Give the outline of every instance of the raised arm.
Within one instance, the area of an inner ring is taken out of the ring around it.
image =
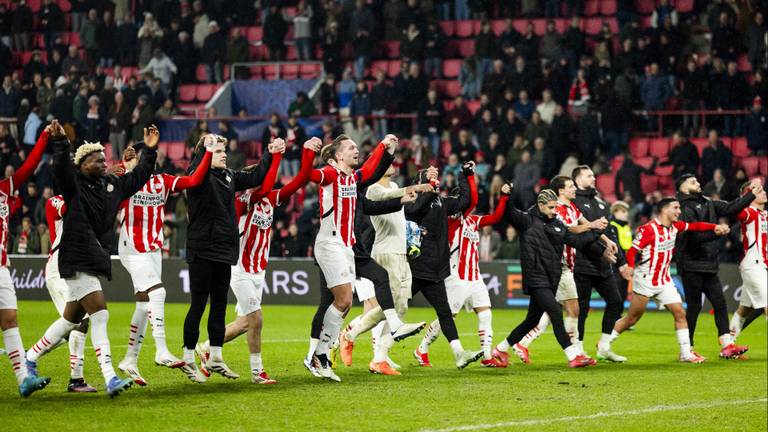
[[[502,195],[502,196],[496,207],[494,211],[491,215],[484,216],[480,217],[479,226],[482,227],[489,225],[494,225],[500,222],[504,215],[508,203],[509,197],[508,195]]]
[[[396,198],[380,201],[376,201],[369,199],[362,193],[358,194],[358,199],[362,201],[363,212],[367,215],[374,216],[392,213],[399,211],[403,206],[400,198]]]
[[[378,171],[377,168],[380,164],[385,152],[386,148],[385,144],[383,142],[378,144],[367,160],[363,163],[362,167],[355,172],[358,182],[372,184],[379,180],[386,170],[383,172]],[[379,173],[380,175],[376,178]]]
[[[51,136],[54,146],[54,163],[53,172],[58,186],[65,201],[69,202],[72,197],[76,194],[78,189],[76,179],[77,172],[70,156],[70,144],[66,136],[62,127],[54,120],[51,130]]]
[[[688,222],[678,221],[673,224],[680,231],[713,231],[719,226],[711,223],[703,222]]]
[[[437,196],[437,194],[433,192],[427,192],[419,195],[415,202],[408,204],[404,207],[405,219],[418,223],[422,222],[421,221],[428,212],[433,201]]]
[[[257,187],[251,194],[254,200],[258,200],[267,195],[271,192],[277,179],[279,166],[282,158],[282,154],[277,152],[273,157],[265,178],[265,183]]]
[[[269,185],[269,180],[267,174],[273,161],[273,154],[269,153],[266,153],[255,170],[249,172],[241,171],[237,171],[233,172],[234,182],[236,191],[239,191],[256,187],[261,186],[266,190],[271,190],[274,184],[274,178]]]
[[[461,212],[463,214],[468,210],[471,202],[469,182],[467,177],[463,175],[460,175],[458,184],[459,188],[459,193],[458,197],[452,197],[450,196],[444,199],[443,203],[446,209],[447,214],[450,215],[456,214]]]
[[[280,189],[269,194],[269,198],[273,205],[278,205],[286,201],[297,191],[306,184],[312,171],[312,166],[317,152],[322,142],[316,137],[307,142],[312,144],[308,148],[306,143],[302,152],[302,159],[299,173],[294,177],[292,181]],[[318,144],[314,143],[317,138]]]
[[[477,186],[475,177],[473,172],[467,176],[467,181],[469,188],[470,193],[470,197],[469,204],[467,208],[463,213],[465,217],[470,215],[476,207],[479,200]]]
[[[522,233],[527,230],[530,226],[532,222],[531,217],[527,212],[522,211],[515,207],[513,201],[508,201],[507,208],[508,213],[510,217],[510,222],[515,229]]]
[[[41,134],[32,150],[27,158],[12,177],[13,186],[16,188],[27,180],[35,170],[42,159],[42,157],[47,147],[49,138],[49,130],[50,124]]]
[[[150,147],[148,146],[143,149],[141,159],[134,169],[122,176],[116,177],[116,182],[120,191],[120,196],[122,200],[128,199],[141,189],[147,182],[150,178],[154,170],[157,154],[156,147]]]
[[[752,190],[738,198],[729,202],[718,200],[713,200],[712,202],[715,208],[716,213],[718,217],[732,217],[737,215],[751,203],[755,199],[755,195]]]
[[[199,165],[191,175],[176,177],[175,184],[171,187],[174,192],[196,187],[200,185],[204,180],[209,169],[212,157],[212,152],[206,151]]]

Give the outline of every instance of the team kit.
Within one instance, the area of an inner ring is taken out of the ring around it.
[[[595,190],[595,175],[587,165],[575,168],[571,176],[555,176],[530,208],[516,208],[511,182],[504,185],[490,215],[475,215],[478,194],[473,161],[464,162],[456,189],[440,191],[439,171],[433,167],[421,170],[410,187],[401,187],[392,180],[398,138],[387,134],[363,163],[357,143],[344,134],[325,145],[318,137],[304,142],[299,172],[288,184],[275,187],[286,143],[278,137],[269,143],[259,164],[238,171],[227,169],[226,139],[213,133],[201,137],[185,177],[155,172],[159,131],[153,126],[144,130],[144,140],[126,150],[121,162],[107,168],[103,145],[87,142],[73,150],[60,124],[54,120],[44,131],[20,169],[0,183],[0,319],[5,349],[23,398],[46,387],[52,379],[37,372],[43,355],[66,343],[70,353],[69,392],[97,392],[83,377],[84,351],[88,332],[111,398],[135,385],[148,386],[137,365],[148,326],[155,343],[154,363],[178,371],[195,383],[205,383],[213,373],[234,380],[240,376],[225,363],[221,347],[239,336],[246,335],[253,384],[276,384],[261,359],[262,293],[275,211],[308,183],[317,184],[320,226],[312,249],[321,278],[321,301],[311,322],[309,348],[302,364],[313,377],[339,382],[337,362],[351,366],[356,339],[370,331],[374,351],[368,370],[382,375],[400,375],[400,366],[388,356],[392,345],[424,332],[412,355],[421,367],[431,367],[429,348],[444,334],[460,370],[475,362],[487,368],[508,368],[511,354],[529,364],[531,345],[550,325],[570,368],[590,367],[600,361],[625,362],[618,336],[638,323],[651,300],[673,315],[680,362],[703,363],[706,359],[694,350],[694,332],[704,296],[712,303],[722,359],[744,359],[748,347],[736,343],[740,332],[753,320],[768,312],[767,268],[768,220],[766,192],[758,178],[743,184],[740,197],[729,203],[704,197],[695,175],[687,173],[676,180],[677,196],[660,199],[652,220],[637,228],[634,239],[625,218],[630,208],[621,201],[608,205]],[[59,193],[45,203],[52,246],[45,272],[46,285],[59,316],[28,350],[24,350],[17,319],[17,304],[6,247],[14,194],[36,169],[49,145],[53,147],[53,165]],[[479,271],[481,229],[506,221],[519,231],[523,292],[531,298],[525,319],[494,346],[490,296]],[[186,192],[189,223],[187,243],[191,301],[185,320],[182,357],[174,356],[166,343],[165,292],[161,276],[165,203],[173,193]],[[116,240],[120,261],[132,278],[136,304],[129,326],[128,349],[115,371],[107,329],[109,314],[99,278],[111,279],[110,249]],[[729,318],[717,271],[717,237],[729,234],[730,226],[716,222],[724,217],[739,221],[743,255],[740,265],[743,287],[739,309]],[[585,326],[594,289],[606,302],[594,358],[584,346]],[[477,314],[479,350],[464,349],[453,318],[464,308]],[[420,292],[434,309],[437,317],[432,323],[406,321],[409,300]],[[673,257],[684,284],[686,307],[669,274]],[[235,320],[226,324],[227,293],[231,289],[237,299]],[[363,304],[363,313],[344,325],[355,296]],[[207,341],[200,341],[200,322],[208,306]],[[628,310],[623,311],[628,282],[633,293]]]

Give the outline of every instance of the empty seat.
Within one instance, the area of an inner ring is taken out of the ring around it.
[[[747,57],[747,56],[742,54],[738,57],[737,61],[738,69],[741,72],[749,72],[752,70],[752,66]]]
[[[584,32],[590,35],[595,35],[600,33],[604,20],[601,18],[589,18],[584,21]]]
[[[450,37],[454,36],[455,32],[455,22],[453,21],[440,21],[439,24],[442,30],[446,37]]]
[[[179,100],[182,102],[193,102],[196,97],[196,85],[179,85]]]
[[[384,71],[386,73],[388,70],[388,61],[386,60],[375,60],[371,62],[370,67],[370,74],[375,77],[377,71],[380,70]]]
[[[667,158],[668,156],[670,143],[668,138],[652,138],[649,143],[649,154],[654,157],[661,159]]]
[[[491,26],[493,33],[497,35],[501,35],[505,30],[506,26],[505,20],[492,20],[491,22]]]
[[[654,175],[649,175],[641,174],[641,186],[643,193],[647,194],[656,191],[658,188],[658,177]]]
[[[599,0],[600,8],[600,14],[604,16],[611,16],[611,17],[615,15],[617,11],[617,4],[616,0]]]
[[[264,79],[271,80],[276,79],[278,71],[278,66],[275,64],[267,64],[262,66],[262,73],[264,77]]]
[[[320,76],[322,68],[321,64],[313,64],[301,64],[299,68],[300,79],[316,79]]]
[[[642,158],[648,155],[648,148],[649,146],[647,138],[632,138],[629,143],[629,147],[630,153],[634,159]]]
[[[750,150],[748,147],[747,141],[745,137],[736,137],[731,140],[731,149],[733,156],[738,157],[746,157],[750,155]]]
[[[247,28],[246,35],[247,38],[250,42],[261,41],[263,36],[263,30],[261,26],[253,26]]]
[[[216,84],[202,84],[197,86],[196,96],[198,101],[203,102],[208,102],[212,98],[215,93],[217,86]]]
[[[478,100],[471,100],[466,102],[467,107],[474,116],[479,109],[480,107],[480,101]]]
[[[596,187],[603,196],[615,194],[615,175],[611,173],[607,173],[598,175],[596,179]]]
[[[450,59],[443,62],[443,68],[442,73],[445,78],[455,78],[459,75],[462,63],[462,60],[458,59]]]
[[[748,177],[751,177],[756,175],[760,172],[759,159],[758,157],[745,157],[740,160],[740,165],[745,171]]]
[[[676,0],[675,3],[675,8],[681,13],[685,13],[693,11],[694,7],[694,0]]]
[[[649,15],[654,11],[655,7],[655,0],[635,0],[635,12],[642,15]]]
[[[638,165],[644,168],[649,169],[650,169],[653,164],[653,158],[649,157],[643,157],[639,158],[634,158],[633,161]]]
[[[299,75],[299,64],[283,64],[281,72],[281,78],[283,79],[290,80],[297,79]]]
[[[666,165],[664,166],[658,165],[655,169],[655,174],[661,177],[671,177],[673,173],[674,169],[674,165]]]
[[[466,38],[473,36],[475,29],[473,20],[460,20],[455,22],[455,37]]]
[[[196,70],[196,76],[195,74],[196,79],[200,82],[205,82],[207,81],[207,77],[206,73],[205,66],[201,64],[198,64]]]
[[[387,58],[395,59],[400,57],[400,41],[382,41],[384,51]]]
[[[599,12],[599,6],[600,0],[587,0],[584,2],[583,15],[589,17],[597,15]]]
[[[690,140],[693,145],[697,148],[699,156],[701,156],[703,152],[703,151],[708,145],[707,139],[705,138],[691,138]]]
[[[443,89],[445,97],[451,98],[455,98],[461,94],[461,85],[459,81],[455,80],[449,80],[445,82]]]
[[[184,142],[167,142],[167,155],[170,159],[175,161],[179,159],[184,159],[186,150]]]
[[[458,54],[462,57],[469,57],[475,54],[475,45],[474,40],[462,40],[458,42]]]
[[[390,77],[394,77],[398,75],[400,73],[401,65],[401,61],[399,60],[390,60],[388,63],[387,71],[387,75]]]

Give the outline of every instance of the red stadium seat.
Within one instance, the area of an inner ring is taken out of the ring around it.
[[[297,49],[295,45],[288,45],[286,48],[286,60],[289,61],[297,61],[298,59],[298,54]]]
[[[491,26],[493,33],[497,35],[501,35],[505,30],[506,26],[506,24],[505,20],[492,20],[491,22]]]
[[[763,175],[768,175],[768,156],[762,156],[758,158],[759,166],[759,172]]]
[[[635,12],[642,15],[649,15],[654,11],[655,7],[655,0],[635,0]]]
[[[750,149],[748,148],[747,141],[745,137],[736,137],[731,140],[731,150],[734,157],[746,157],[750,155]]]
[[[748,177],[751,177],[756,175],[760,172],[759,159],[758,157],[745,157],[740,160],[740,165],[745,171]]]
[[[632,138],[629,143],[629,147],[630,153],[634,159],[642,158],[648,155],[648,150],[649,144],[647,138]]]
[[[174,161],[181,159],[185,157],[186,150],[184,142],[168,142],[167,153],[168,158]]]
[[[81,42],[79,33],[74,32],[70,32],[69,35],[69,40],[68,44],[72,46],[79,47],[81,46]]]
[[[698,150],[699,155],[701,158],[704,149],[708,146],[707,138],[691,138],[690,140],[692,144],[694,144]]]
[[[475,29],[473,20],[460,20],[455,22],[455,36],[461,38],[467,38],[473,36]]]
[[[440,21],[439,24],[442,30],[446,37],[453,37],[455,33],[455,22],[453,21]]]
[[[193,102],[196,97],[196,85],[179,85],[179,100],[182,102]]]
[[[29,0],[28,2],[27,0],[27,5],[31,8],[33,12],[37,13],[40,10],[42,2],[41,0]]]
[[[400,57],[400,41],[384,41],[383,44],[384,50],[386,57],[391,59],[395,59]]]
[[[666,165],[664,166],[658,165],[655,169],[655,174],[661,177],[671,177],[673,173],[674,169],[674,165]]]
[[[617,4],[616,0],[600,0],[600,15],[614,17],[617,11]]]
[[[457,80],[449,80],[445,81],[444,92],[444,96],[450,98],[455,98],[461,94],[461,83]]]
[[[670,148],[669,138],[652,138],[649,143],[649,153],[650,155],[660,159],[664,159],[667,158]]]
[[[617,172],[623,164],[624,158],[621,154],[610,161],[610,166],[611,172]]]
[[[632,160],[638,165],[645,168],[650,169],[653,164],[653,158],[649,157],[644,157],[640,158],[636,158]]]
[[[398,75],[400,73],[401,65],[401,61],[399,60],[390,60],[388,63],[387,71],[387,75],[390,77],[394,77]]]
[[[205,66],[199,63],[196,69],[196,79],[201,82],[206,82],[207,78],[205,70]]]
[[[261,41],[263,37],[263,28],[260,26],[247,27],[246,36],[249,42]]]
[[[658,188],[658,177],[654,175],[649,175],[641,174],[641,186],[643,193],[650,193],[656,191]]]
[[[276,79],[278,66],[275,64],[267,64],[262,66],[262,71],[264,78],[268,80],[272,80]]]
[[[64,13],[68,13],[71,9],[71,2],[68,0],[58,0],[57,3],[60,8]]]
[[[474,116],[479,109],[480,107],[480,101],[478,100],[470,100],[472,101],[467,101],[466,104],[467,107]]]
[[[584,21],[584,32],[590,35],[595,35],[600,33],[602,25],[604,20],[601,18],[589,18]]]
[[[584,3],[583,15],[589,17],[597,15],[599,11],[599,6],[600,0],[586,0]]]
[[[322,66],[318,64],[301,64],[299,68],[300,79],[317,79],[321,74]]]
[[[545,34],[546,30],[546,25],[547,19],[543,19],[539,18],[541,19],[536,19],[532,20],[534,28],[534,33],[539,36],[541,36]]]
[[[462,60],[458,59],[448,59],[443,62],[443,68],[442,73],[445,78],[455,78],[459,75],[462,64]]]
[[[741,72],[748,72],[752,71],[752,66],[748,59],[746,55],[743,54],[738,57],[737,61],[738,69]]]
[[[373,77],[379,69],[386,73],[388,70],[388,61],[386,60],[375,60],[373,61],[372,61],[369,68],[370,69],[370,73]]]
[[[299,64],[286,64],[282,66],[281,73],[281,78],[287,80],[293,80],[298,78],[299,74]]]
[[[217,84],[202,84],[197,86],[196,95],[198,101],[207,103],[211,99],[215,93],[217,88]]]
[[[676,0],[674,4],[675,4],[675,8],[681,13],[685,13],[693,11],[694,7],[694,0]]]
[[[615,194],[615,174],[609,173],[598,175],[596,179],[596,187],[603,196]]]
[[[462,40],[458,42],[458,52],[461,57],[469,57],[475,54],[475,44],[474,40]]]

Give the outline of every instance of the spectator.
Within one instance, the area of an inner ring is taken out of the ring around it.
[[[439,154],[442,131],[442,123],[444,116],[443,102],[438,99],[437,91],[431,88],[427,93],[427,98],[421,102],[418,112],[418,131],[420,135],[426,138],[431,150],[433,154]]]
[[[267,145],[272,141],[277,138],[286,138],[286,130],[281,121],[277,113],[273,113],[270,117],[270,121],[268,125],[264,128],[261,139],[262,148],[266,148]]]
[[[250,54],[249,51],[250,50],[248,41],[242,34],[241,29],[236,27],[232,30],[232,34],[227,41],[226,46],[226,59],[229,64],[247,62]]]
[[[517,118],[517,113],[513,107],[509,107],[505,110],[504,119],[500,121],[499,130],[500,139],[504,147],[510,146],[516,135],[524,133],[525,128],[525,124]]]
[[[487,225],[482,228],[479,239],[478,252],[480,261],[490,261],[494,260],[498,257],[501,247],[501,236],[493,228],[493,226]]]
[[[55,90],[53,87],[53,81],[50,75],[46,75],[43,79],[42,85],[38,86],[37,89],[36,101],[39,108],[41,117],[45,117],[49,114],[51,105],[55,97]]]
[[[164,95],[167,95],[171,85],[174,76],[178,71],[177,67],[173,62],[160,48],[155,48],[152,59],[148,63],[139,73],[144,74],[151,72],[154,77],[159,79],[162,85]]]
[[[40,241],[40,254],[49,255],[51,248],[50,236],[48,228],[46,222],[42,222],[37,224],[37,231],[38,237]]]
[[[475,155],[478,149],[468,130],[462,129],[458,133],[454,142],[452,142],[452,153],[456,154],[462,162],[473,161],[475,160]]]
[[[202,119],[197,121],[196,125],[189,132],[185,141],[186,149],[194,149],[197,144],[202,136],[206,134],[210,133],[207,121]]]
[[[426,45],[424,36],[415,23],[411,23],[403,32],[401,39],[400,50],[400,55],[404,58],[410,61],[422,61],[425,56]]]
[[[27,0],[20,0],[17,5],[12,14],[12,30],[14,42],[14,47],[16,51],[29,51],[31,48],[30,32],[33,28],[33,14],[31,9],[27,4]]]
[[[768,67],[767,38],[768,28],[766,28],[764,11],[756,11],[752,22],[747,29],[744,36],[747,49],[748,60],[754,69],[763,68]]]
[[[37,75],[42,75],[45,71],[45,64],[42,62],[40,52],[37,50],[35,50],[29,62],[25,65],[23,78],[25,83],[29,83]]]
[[[527,66],[526,60],[521,56],[517,56],[515,59],[515,64],[514,68],[510,73],[508,79],[508,85],[512,90],[514,94],[519,94],[520,91],[527,90],[533,78],[532,74]]]
[[[37,132],[42,124],[42,120],[39,116],[39,112],[37,107],[32,107],[24,124],[23,144],[31,148],[36,143],[38,135]],[[30,105],[29,99],[23,99],[21,102],[21,107],[23,110],[26,105],[27,109]]]
[[[546,24],[546,30],[540,41],[540,47],[539,51],[543,60],[552,61],[558,58],[562,54],[560,49],[561,43],[561,35],[557,32],[554,20],[548,20]]]
[[[361,116],[355,117],[354,125],[349,125],[346,132],[354,142],[358,143],[361,148],[365,145],[371,145],[375,144],[375,137],[372,130],[366,121],[365,117]]]
[[[132,127],[131,132],[131,138],[133,142],[137,142],[143,139],[143,130],[151,125],[154,118],[154,111],[150,105],[147,95],[142,94],[142,95],[138,97],[138,102],[132,113],[131,120]]]
[[[223,64],[226,59],[226,37],[220,30],[217,21],[211,21],[208,25],[209,33],[205,38],[202,51],[206,69],[206,74],[208,83],[223,83]]]
[[[482,68],[482,64],[477,61],[476,57],[470,56],[465,59],[461,67],[459,75],[459,81],[462,89],[461,93],[464,98],[471,100],[477,99],[480,92],[484,76]]]
[[[536,108],[534,104],[529,98],[528,92],[525,90],[521,90],[519,94],[519,98],[517,102],[515,102],[514,107],[516,113],[519,119],[525,122],[530,121],[534,113]]]
[[[699,157],[697,148],[687,139],[683,136],[681,132],[677,131],[672,136],[671,148],[668,156],[668,160],[660,164],[663,166],[672,164],[673,168],[672,178],[678,178],[684,174],[690,173],[694,174],[698,173],[699,163]]]
[[[285,38],[288,32],[288,25],[283,16],[277,3],[271,3],[269,7],[269,12],[265,19],[263,27],[263,43],[267,46],[269,53],[269,59],[273,61],[281,61],[285,60]]]
[[[299,60],[306,61],[311,61],[314,57],[314,47],[312,35],[312,20],[314,16],[312,6],[308,4],[305,0],[300,0],[297,5],[296,14],[292,17],[288,19],[293,22],[294,30],[294,38]]]
[[[528,62],[533,62],[538,60],[539,54],[540,38],[535,33],[534,26],[532,21],[528,21],[526,28],[526,32],[522,37],[516,48],[516,49],[523,57]]]
[[[580,160],[582,163],[590,166],[594,164],[597,150],[601,146],[600,129],[596,113],[591,110],[587,110],[586,114],[582,115],[578,120],[577,127],[577,144],[580,155]]]
[[[712,55],[720,58],[726,61],[735,61],[737,57],[742,51],[740,40],[744,39],[740,36],[727,12],[723,12],[719,14],[716,26],[710,29],[712,33],[712,41],[711,45]]]
[[[524,134],[525,139],[526,143],[531,144],[538,138],[547,139],[549,132],[546,124],[544,124],[538,111],[534,111],[532,115],[531,120],[526,127]]]
[[[646,78],[641,87],[641,98],[643,102],[643,106],[646,111],[656,111],[663,110],[668,99],[674,95],[668,77],[659,75],[659,64],[653,63],[648,70]],[[653,130],[655,123],[654,117],[649,117],[649,130]]]
[[[338,104],[339,108],[348,108],[355,91],[356,87],[356,83],[353,76],[351,69],[347,67],[343,72],[342,79],[338,86]]]
[[[553,100],[551,91],[547,89],[542,92],[542,100],[540,104],[536,107],[536,111],[538,112],[540,116],[542,121],[547,125],[551,125],[554,118],[555,110],[557,103]]]
[[[746,120],[746,132],[747,144],[752,154],[758,156],[765,156],[766,152],[766,143],[768,143],[768,115],[763,107],[762,98],[758,96],[754,98],[752,108]]]
[[[70,46],[68,49],[68,54],[66,58],[62,61],[62,70],[72,73],[74,68],[75,72],[84,73],[87,69],[84,61],[81,59],[77,49],[75,46]]]
[[[290,103],[288,110],[288,115],[293,115],[299,117],[307,117],[315,115],[316,111],[314,104],[307,96],[303,91],[298,92],[295,100]]]
[[[572,83],[569,92],[568,103],[573,115],[582,115],[587,111],[589,102],[591,97],[590,94],[590,89],[587,81],[586,72],[583,68],[579,68],[576,77]]]
[[[88,100],[88,109],[84,121],[80,123],[77,133],[79,138],[84,141],[93,142],[107,142],[109,134],[106,118],[101,109],[99,97],[95,96],[91,96]]]
[[[239,136],[237,132],[233,129],[228,121],[224,120],[220,120],[218,123],[219,135],[225,138],[228,142],[232,140],[239,140]]]
[[[144,15],[144,23],[139,30],[137,36],[139,43],[138,65],[142,67],[147,64],[152,56],[154,49],[160,45],[163,34],[163,31],[160,27],[151,13],[147,12]]]
[[[490,72],[484,76],[482,87],[482,92],[490,97],[493,103],[497,104],[501,103],[504,93],[508,86],[507,75],[503,61],[500,58],[493,61]]]
[[[103,18],[98,24],[96,30],[96,46],[97,53],[95,57],[99,59],[98,64],[103,67],[108,68],[113,67],[116,56],[116,52],[115,48],[119,43],[116,38],[117,28],[111,10],[105,10],[103,14]]]
[[[570,25],[563,35],[562,44],[562,48],[566,57],[571,63],[575,63],[577,59],[581,57],[586,51],[586,34],[581,29],[581,21],[578,16],[574,16],[571,18]]]
[[[338,98],[336,91],[336,80],[334,74],[327,74],[324,81],[319,88],[319,97],[321,109],[321,114],[325,115],[337,113],[339,105]]]
[[[658,6],[654,10],[651,16],[651,21],[650,23],[653,28],[659,28],[664,21],[669,18],[673,26],[677,26],[678,22],[678,14],[674,6],[670,5],[669,0],[660,0]]]
[[[732,61],[728,63],[725,76],[721,78],[723,83],[716,89],[724,92],[721,99],[722,105],[717,107],[728,110],[744,110],[748,104],[749,86],[742,74],[738,71],[738,67],[736,61]],[[726,115],[725,119],[723,133],[727,136],[739,136],[743,135],[742,116],[738,115]]]
[[[555,165],[555,156],[552,150],[547,146],[544,138],[538,137],[533,142],[533,149],[532,160],[540,166],[540,173],[541,177],[546,179],[554,177],[557,172],[558,166]]]
[[[118,64],[135,64],[136,58],[136,48],[138,45],[137,29],[133,22],[131,17],[127,17],[122,20],[117,20],[117,24],[115,38],[117,44],[116,51]]]
[[[155,112],[155,116],[156,120],[163,120],[177,115],[177,111],[174,106],[173,99],[166,99],[161,107]]]
[[[339,35],[338,24],[336,21],[332,21],[325,33],[322,44],[322,53],[323,67],[326,74],[332,74],[335,76],[341,76],[343,62],[342,55],[342,51],[344,44]]]
[[[727,201],[731,201],[738,198],[740,185],[726,179],[721,169],[717,168],[713,173],[712,180],[707,183],[702,190],[704,194],[711,197],[717,194],[721,200]]]
[[[303,144],[307,138],[304,128],[298,123],[298,119],[294,116],[289,116],[285,139],[287,148],[282,161],[282,167],[283,173],[292,177],[298,174],[300,167],[301,157]]]
[[[520,260],[520,249],[519,238],[516,229],[510,225],[506,229],[505,234],[505,238],[502,240],[497,258],[503,260]]]
[[[40,254],[40,239],[30,217],[24,217],[22,220],[21,229],[17,236],[15,236],[13,243],[13,253],[18,254],[27,254],[29,255]]]
[[[697,65],[695,58],[690,58],[686,64],[686,68],[680,75],[680,83],[681,87],[680,96],[682,100],[682,109],[695,111],[704,109],[704,99],[707,93],[707,79],[706,74],[701,67]],[[683,119],[683,132],[687,134],[695,134],[699,128],[699,115],[685,115]]]
[[[505,154],[499,153],[494,158],[495,162],[489,174],[489,177],[492,178],[499,175],[502,179],[511,179],[514,173],[512,166],[508,164]]]
[[[246,161],[246,157],[244,153],[240,150],[237,138],[228,140],[227,155],[227,168],[237,171],[242,170],[245,166]]]
[[[615,192],[616,196],[621,196],[628,191],[633,202],[642,202],[645,198],[642,187],[641,178],[642,173],[652,175],[656,166],[656,159],[650,168],[644,168],[633,162],[631,153],[625,153],[622,165],[615,175]]]
[[[499,48],[497,42],[498,38],[491,28],[490,22],[486,20],[481,22],[481,27],[480,31],[475,38],[475,55],[478,60],[481,70],[485,73],[489,71],[491,67],[491,63],[493,59],[498,57],[499,53]]]
[[[528,208],[534,204],[539,188],[538,184],[541,178],[539,165],[532,161],[531,152],[527,149],[522,151],[520,161],[514,168],[514,180],[513,199],[517,208]]]
[[[425,73],[428,79],[436,78],[437,79],[442,79],[442,65],[443,51],[446,43],[444,34],[440,26],[433,20],[428,20],[427,31],[424,36],[425,42]],[[445,0],[445,4],[447,5],[448,0]]]
[[[383,70],[376,70],[375,81],[371,93],[371,111],[374,116],[383,116],[388,114],[389,110],[389,103],[393,90],[391,85],[386,82],[386,75]],[[375,121],[375,128],[379,138],[383,138],[388,132],[388,122],[386,118],[377,118]]]
[[[629,140],[629,135],[632,119],[631,105],[622,99],[613,88],[609,88],[607,96],[601,107],[601,119],[607,158],[613,158],[626,150]]]
[[[369,116],[371,113],[371,106],[370,95],[368,91],[368,84],[364,81],[357,81],[355,92],[350,103],[350,116],[354,117],[361,116]]]
[[[725,176],[729,177],[733,156],[731,150],[727,148],[719,137],[718,131],[710,130],[708,136],[708,146],[703,151],[701,161],[703,183],[706,184],[712,179],[716,169],[720,168]]]
[[[46,47],[52,46],[55,39],[64,31],[65,23],[64,14],[57,4],[52,1],[54,0],[44,0],[39,12],[39,28],[43,35],[44,42]]]
[[[417,112],[419,106],[426,97],[429,86],[429,80],[422,74],[419,63],[411,62],[408,66],[408,74],[405,83],[405,98],[404,100],[406,109],[402,112],[413,113]]]
[[[459,158],[457,153],[451,153],[448,157],[447,163],[444,165],[443,170],[441,176],[445,182],[446,177],[451,176],[457,176],[461,173],[462,165]]]
[[[88,12],[87,18],[82,25],[79,33],[81,42],[86,51],[86,58],[89,64],[92,65],[96,64],[99,58],[99,51],[98,30],[101,23],[99,22],[97,12],[95,9],[90,9]],[[45,46],[50,46],[47,42]]]
[[[178,42],[169,53],[172,62],[177,66],[179,82],[183,84],[192,83],[196,81],[195,73],[198,62],[198,55],[192,43],[189,33],[183,31],[178,34]]]
[[[305,244],[299,236],[298,226],[294,223],[291,223],[288,227],[288,235],[283,240],[283,257],[306,257],[306,248]]]
[[[192,36],[194,47],[199,50],[203,47],[205,39],[209,33],[209,25],[211,21],[209,17],[203,9],[203,4],[201,0],[196,0],[192,3],[193,13],[193,23]]]

